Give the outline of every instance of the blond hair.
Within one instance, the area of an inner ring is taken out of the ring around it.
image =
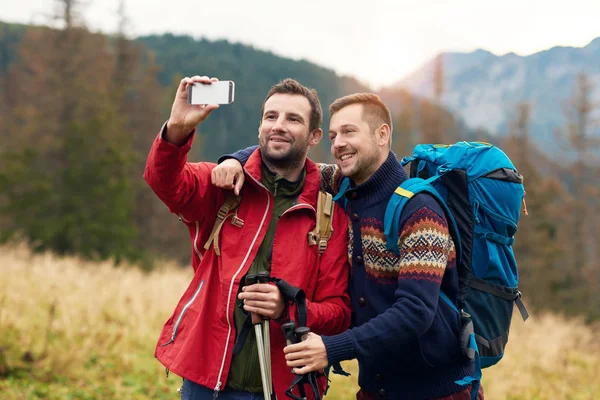
[[[362,104],[362,118],[368,125],[372,132],[373,132],[383,124],[387,124],[390,129],[390,136],[389,143],[391,147],[391,135],[393,128],[390,110],[377,94],[370,93],[356,93],[336,99],[329,107],[330,114],[332,116],[343,108],[355,104]]]

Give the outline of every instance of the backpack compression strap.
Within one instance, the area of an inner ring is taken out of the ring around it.
[[[334,204],[331,194],[320,190],[318,197],[316,219],[316,225],[314,230],[308,233],[308,237],[309,245],[318,245],[319,254],[323,254],[327,247],[327,243],[331,236],[333,231],[332,222],[335,202]]]
[[[211,243],[214,243],[214,250],[216,255],[220,257],[220,250],[218,241],[219,237],[219,233],[229,212],[235,210],[239,205],[241,201],[241,196],[237,195],[234,195],[233,191],[229,190],[224,192],[224,203],[217,212],[217,216],[210,235],[203,248],[207,251],[210,247]],[[238,227],[242,227],[244,223],[243,219],[238,218],[237,213],[232,218],[231,223]]]

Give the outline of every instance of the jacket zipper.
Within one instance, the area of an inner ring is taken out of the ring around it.
[[[248,250],[238,269],[232,278],[229,289],[227,300],[226,312],[228,327],[228,331],[225,344],[225,347],[216,385],[213,394],[213,399],[217,398],[222,385],[221,378],[223,373],[225,361],[227,357],[228,345],[232,330],[232,324],[230,320],[229,310],[231,306],[231,297],[233,290],[233,286],[236,278],[241,271],[243,266],[245,265],[254,246],[267,217],[271,201],[271,195],[267,188],[249,174],[245,174],[248,176],[258,185],[267,191],[267,204],[262,219]]]
[[[213,395],[213,400],[218,398],[216,397],[218,397],[221,386],[221,382],[218,382],[214,390]],[[218,379],[220,380],[220,376]]]
[[[196,299],[202,288],[205,280],[201,280],[199,285],[192,297],[186,304],[183,308],[173,328],[172,333],[170,340],[166,343],[162,344],[163,347],[172,343],[173,343],[176,337],[178,329],[183,317],[187,310],[193,303]]]
[[[202,261],[203,257],[199,250],[197,246],[197,241],[199,234],[199,222],[195,220],[195,235],[193,243],[193,248],[200,261]],[[182,213],[181,213],[177,216],[179,216],[179,220],[189,224],[191,222],[184,218]]]

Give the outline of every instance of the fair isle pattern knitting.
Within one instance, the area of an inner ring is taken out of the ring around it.
[[[317,164],[320,170],[321,174],[321,189],[327,192],[334,194],[338,193],[342,178],[341,170],[334,164]]]
[[[400,250],[400,257],[385,248],[387,243],[385,238],[383,222],[375,218],[363,218],[360,222],[362,249],[366,274],[366,278],[380,284],[395,284],[400,277],[407,279],[426,280],[440,284],[446,268],[452,268],[456,262],[453,242],[449,236],[447,223],[435,212],[425,206],[407,220],[399,237],[398,246]],[[319,164],[321,171],[324,189],[336,192],[339,187],[341,175],[340,170],[335,165]],[[354,237],[352,223],[349,217],[348,246],[348,259],[352,264]]]
[[[406,222],[401,232],[399,240],[400,255],[399,278],[406,279],[427,280],[441,285],[445,270],[449,263],[456,264],[454,244],[449,234],[447,223],[438,214],[426,207],[424,207],[412,215]]]
[[[366,218],[361,221],[361,234],[365,266],[367,279],[373,280],[383,284],[391,284],[396,282],[398,278],[411,279],[425,279],[440,284],[449,260],[455,261],[454,245],[449,235],[446,222],[435,212],[425,207],[417,212],[407,220],[399,236],[398,246],[401,250],[400,257],[386,249],[386,242],[383,223],[374,218]],[[349,259],[352,260],[352,249],[349,245]],[[352,243],[352,235],[348,243]]]
[[[361,234],[363,249],[363,254],[365,265],[367,279],[376,281],[382,284],[396,284],[398,277],[400,257],[385,248],[387,243],[385,238],[383,222],[373,218],[366,218],[361,221]]]

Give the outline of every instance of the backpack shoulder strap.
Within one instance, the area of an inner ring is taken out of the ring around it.
[[[388,201],[384,217],[384,232],[386,239],[386,248],[398,255],[399,253],[398,243],[400,226],[400,218],[403,210],[408,202],[419,191],[416,191],[425,180],[418,178],[411,178],[401,183],[401,184],[394,192]]]
[[[402,212],[409,200],[417,194],[425,192],[435,198],[446,215],[451,236],[455,239],[455,244],[457,255],[457,260],[460,260],[461,252],[459,232],[453,215],[445,202],[431,184],[441,176],[437,175],[426,180],[419,178],[412,178],[405,181],[397,188],[388,202],[384,218],[384,233],[387,241],[386,248],[396,254],[399,254],[398,242]]]
[[[210,247],[211,243],[214,244],[215,255],[220,256],[220,250],[218,240],[220,231],[225,221],[227,215],[238,207],[241,201],[241,196],[234,194],[232,190],[226,190],[224,193],[224,202],[218,211],[212,230],[203,248],[207,251]],[[244,222],[236,216],[234,216],[231,222],[235,225],[241,227]]]
[[[346,177],[342,179],[338,192],[333,199],[334,201],[338,202],[343,209],[346,209],[347,200],[345,196],[345,192],[347,191],[350,186],[350,181],[348,177]]]
[[[315,229],[308,234],[309,245],[318,245],[319,250],[319,254],[323,254],[327,247],[327,243],[331,236],[333,231],[332,223],[335,203],[334,202],[331,194],[323,191],[320,191],[318,196],[316,218],[316,224]]]

